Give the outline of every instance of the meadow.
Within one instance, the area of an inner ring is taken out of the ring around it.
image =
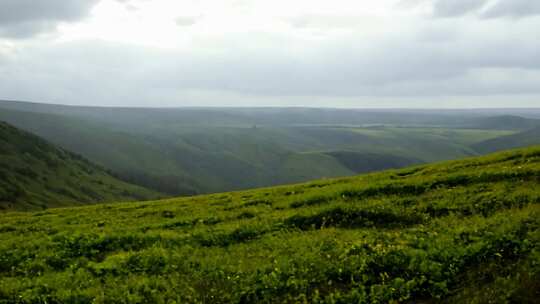
[[[50,209],[31,213],[11,212],[0,215],[0,303],[510,303],[535,303],[540,295],[540,146],[485,156],[338,179],[324,179],[302,184],[147,202],[105,204],[71,208]]]

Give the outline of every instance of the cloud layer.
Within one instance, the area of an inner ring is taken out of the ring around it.
[[[162,35],[168,47],[156,47],[151,39],[152,44],[107,39],[33,40],[24,43],[8,42],[9,47],[0,45],[0,98],[80,104],[119,105],[306,105],[391,106],[406,107],[438,105],[445,99],[447,106],[540,106],[540,40],[540,19],[535,13],[538,1],[440,0],[427,1],[415,1],[413,7],[428,3],[431,11],[395,8],[398,1],[390,1],[387,11],[373,6],[372,11],[294,14],[252,19],[249,15],[250,5],[256,2],[244,1],[242,6],[227,6],[235,14],[240,7],[243,13],[220,19],[205,10],[201,12],[172,12],[170,23],[162,22],[169,34],[148,29],[150,37]],[[82,18],[95,3],[87,1],[76,9],[67,5],[62,10],[36,17],[22,9],[13,25],[26,20],[70,21]],[[122,9],[128,14],[138,14],[134,20],[144,20],[145,7],[140,2],[137,10]],[[145,27],[136,28],[126,21],[138,37],[144,34]],[[12,24],[2,18],[0,26]],[[169,48],[171,41],[178,44]]]
[[[61,22],[73,22],[79,20],[87,15],[92,7],[100,0],[2,0],[0,3],[0,37],[21,38],[27,38],[42,32],[47,32],[55,29],[56,25]]]
[[[475,14],[483,18],[494,18],[509,17],[518,18],[539,15],[540,13],[540,2],[532,0],[428,0],[433,2],[433,14],[437,17],[457,17],[469,14]]]

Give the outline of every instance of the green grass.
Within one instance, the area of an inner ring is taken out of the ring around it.
[[[124,200],[141,200],[162,197],[162,195],[150,190],[123,182],[113,177],[103,169],[91,163],[80,156],[58,148],[35,136],[4,123],[0,121],[0,210],[5,209],[32,210],[63,206]]]
[[[536,303],[540,293],[540,146],[481,157],[346,178],[321,180],[303,184],[149,202],[111,204],[49,210],[37,213],[8,213],[0,215],[0,299],[7,303],[396,303]]]

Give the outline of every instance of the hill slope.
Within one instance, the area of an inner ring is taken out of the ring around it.
[[[477,118],[466,123],[464,125],[469,128],[483,129],[500,130],[528,130],[532,129],[536,127],[540,127],[540,120],[538,119],[526,118],[518,116],[510,115],[501,115],[497,116],[493,116],[489,117]]]
[[[498,137],[480,142],[473,145],[472,146],[475,150],[481,153],[487,153],[510,149],[521,147],[525,146],[536,145],[540,144],[540,126],[532,129],[510,135]]]
[[[58,148],[35,136],[15,128],[0,121],[0,209],[31,209],[122,200],[141,200],[158,197],[158,193],[120,181],[111,176],[102,169],[94,165],[77,155]]]
[[[143,203],[129,203],[50,210],[39,213],[12,213],[0,215],[0,298],[8,302],[53,302],[250,303],[293,302],[338,303],[440,302],[447,303],[535,303],[540,295],[540,146],[482,157],[347,178],[316,181],[304,184]]]
[[[497,124],[502,118],[490,120],[489,126],[497,126],[497,130],[467,129],[462,128],[481,118],[465,113],[460,114],[390,110],[369,111],[325,109],[286,109],[272,108],[250,109],[201,108],[167,109],[149,109],[74,107],[0,101],[0,119],[39,136],[65,149],[78,153],[93,162],[112,170],[123,180],[162,192],[177,195],[186,195],[228,191],[306,181],[311,179],[345,176],[414,164],[460,158],[479,154],[469,146],[488,139],[517,132],[517,130],[498,130],[504,123]],[[439,125],[452,125],[454,129],[443,128]],[[423,125],[413,129],[410,125]]]

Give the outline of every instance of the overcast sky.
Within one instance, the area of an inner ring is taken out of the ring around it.
[[[131,106],[302,106],[359,107],[540,107],[540,0],[201,0],[0,0],[0,99],[8,99],[80,105]]]

